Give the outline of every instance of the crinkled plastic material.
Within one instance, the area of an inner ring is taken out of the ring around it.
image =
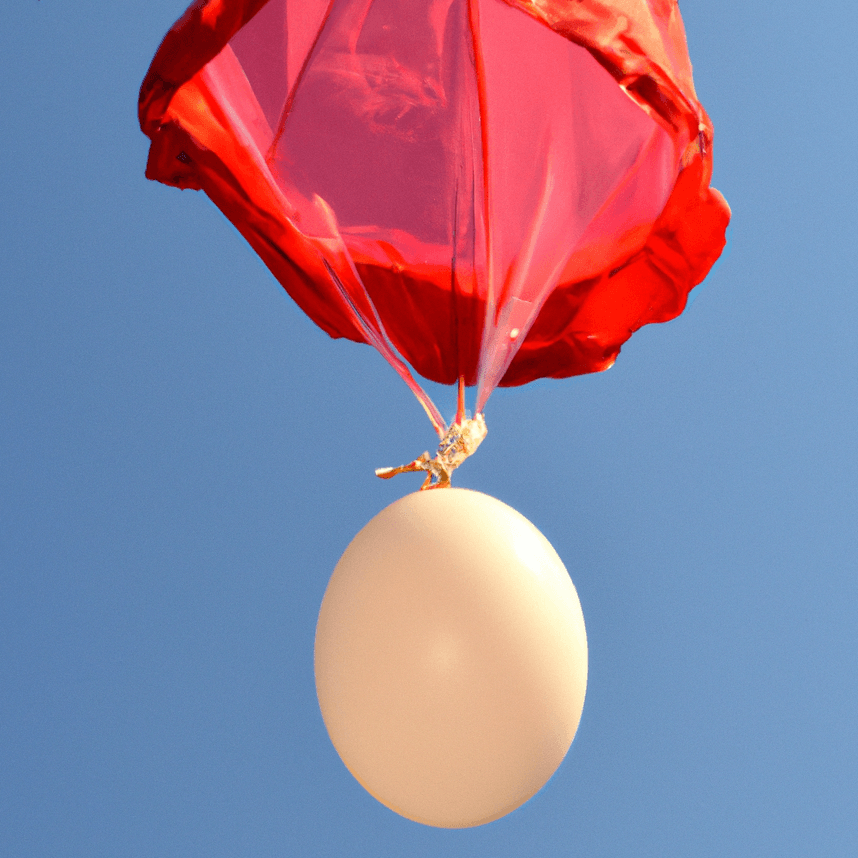
[[[146,176],[182,188],[202,189],[237,227],[304,312],[330,335],[374,344],[416,389],[401,358],[428,380],[478,385],[476,411],[481,411],[493,387],[603,370],[613,363],[624,341],[644,324],[669,320],[683,311],[689,291],[704,278],[723,248],[729,210],[721,194],[710,187],[712,126],[695,95],[683,26],[674,0],[197,0],[167,34],[141,87],[140,125],[152,142]]]

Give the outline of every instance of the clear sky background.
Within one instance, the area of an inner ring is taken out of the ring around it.
[[[329,339],[302,315],[206,197],[146,182],[147,141],[136,126],[136,92],[153,54],[186,0],[8,0],[0,12],[2,215],[0,267],[0,857],[9,858],[265,858],[269,856],[687,858],[750,856],[853,858],[858,854],[858,336],[854,51],[858,14],[854,2],[785,3],[689,0],[682,4],[699,95],[715,122],[715,183],[734,208],[730,249],[681,320],[637,332],[608,373],[495,393],[486,411],[490,436],[457,483],[497,496],[533,520],[563,557],[582,600],[591,648],[590,683],[580,731],[562,767],[535,799],[499,822],[468,831],[435,830],[401,819],[367,795],[342,766],[325,733],[314,692],[312,650],[317,612],[329,575],[349,540],[379,510],[420,483],[415,475],[379,482],[372,469],[405,462],[434,442],[431,427],[404,384],[371,348]],[[440,408],[450,416],[454,395],[444,392]]]

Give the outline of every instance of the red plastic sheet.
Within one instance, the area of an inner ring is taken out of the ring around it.
[[[478,384],[476,411],[481,411],[493,387],[603,370],[612,364],[625,340],[642,325],[671,319],[683,311],[689,290],[703,279],[723,248],[729,209],[719,193],[710,188],[712,127],[695,95],[680,14],[674,0],[296,0],[197,0],[167,34],[142,85],[140,125],[152,140],[147,177],[182,188],[203,189],[241,232],[298,304],[329,335],[375,344],[416,390],[402,356],[421,376],[444,383]]]

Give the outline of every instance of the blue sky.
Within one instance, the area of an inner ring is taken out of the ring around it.
[[[0,855],[12,858],[263,858],[267,856],[585,856],[589,858],[858,855],[858,529],[856,228],[852,43],[858,19],[854,4],[682,3],[698,91],[716,126],[715,183],[734,208],[730,250],[682,319],[637,332],[608,373],[495,393],[486,412],[490,433],[479,454],[458,472],[458,483],[497,496],[533,520],[562,556],[581,596],[591,649],[590,686],[579,733],[560,771],[530,803],[499,822],[468,831],[438,831],[403,820],[374,801],[347,773],[327,739],[315,699],[311,656],[315,621],[328,576],[351,537],[379,510],[419,483],[419,477],[377,481],[372,469],[405,461],[432,444],[431,428],[405,386],[371,348],[330,340],[303,317],[228,223],[204,197],[144,181],[147,141],[136,126],[136,91],[160,39],[184,7],[184,0],[103,3],[15,0],[0,11],[3,170],[0,342]],[[454,396],[444,391],[439,404],[450,415]]]

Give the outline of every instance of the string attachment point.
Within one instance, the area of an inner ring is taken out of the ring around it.
[[[452,472],[474,453],[487,434],[487,429],[483,413],[478,413],[472,418],[463,417],[452,424],[447,430],[440,441],[436,455],[432,458],[427,451],[410,463],[399,467],[378,468],[375,472],[379,478],[388,479],[400,473],[423,471],[428,473],[420,490],[450,487]]]

